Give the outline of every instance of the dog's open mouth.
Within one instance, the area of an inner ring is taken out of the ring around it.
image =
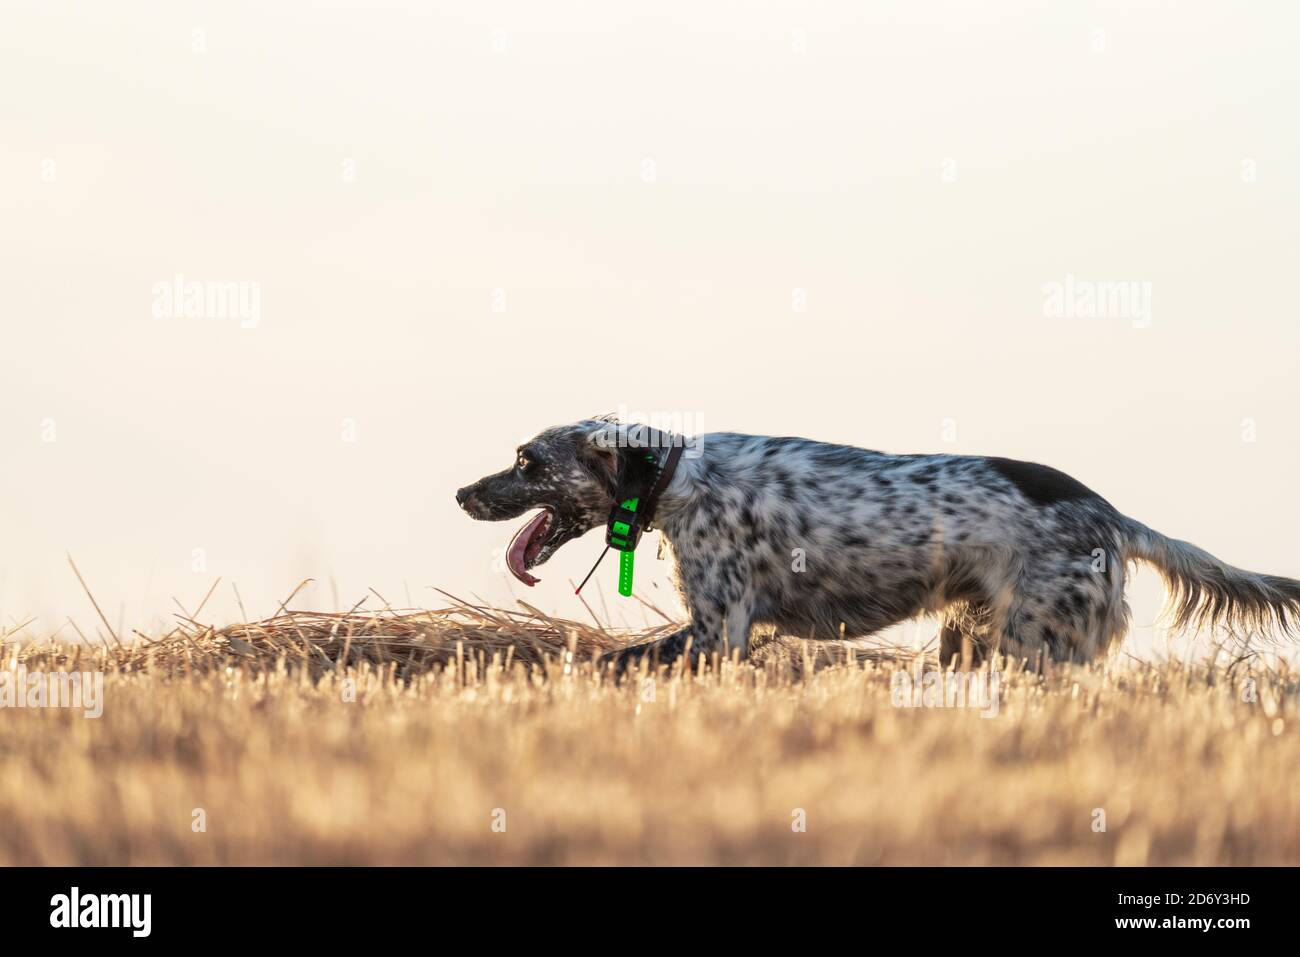
[[[540,580],[529,574],[528,570],[536,560],[548,538],[552,527],[554,514],[550,508],[544,507],[515,534],[506,553],[506,562],[510,572],[520,581],[529,587],[534,585]]]

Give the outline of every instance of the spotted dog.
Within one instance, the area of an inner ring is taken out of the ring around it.
[[[980,660],[994,651],[1030,663],[1095,660],[1128,630],[1129,610],[1123,595],[1127,565],[1141,560],[1158,568],[1170,590],[1168,616],[1177,629],[1216,625],[1242,637],[1272,631],[1294,637],[1300,604],[1300,581],[1236,569],[1189,543],[1170,539],[1125,516],[1076,479],[1047,466],[995,457],[932,454],[896,455],[798,438],[715,433],[692,438],[694,453],[682,456],[659,501],[655,524],[670,544],[689,624],[663,640],[619,653],[620,666],[649,653],[666,662],[683,654],[745,653],[752,625],[774,624],[779,633],[815,640],[862,636],[928,612],[940,615],[940,660]],[[677,436],[601,418],[546,430],[518,448],[514,464],[456,492],[456,500],[474,519],[505,520],[539,509],[514,538],[507,552],[507,567],[525,585],[537,584],[531,572],[568,541],[605,524],[618,491],[649,487]]]

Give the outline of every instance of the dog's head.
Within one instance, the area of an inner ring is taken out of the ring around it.
[[[548,429],[516,448],[514,462],[505,470],[485,477],[457,491],[456,502],[474,519],[496,521],[512,519],[531,509],[541,509],[516,533],[507,550],[506,565],[516,578],[530,586],[539,581],[528,571],[548,560],[562,545],[594,528],[605,525],[614,504],[616,489],[645,495],[656,474],[657,461],[644,433],[605,419],[590,419],[571,425]]]

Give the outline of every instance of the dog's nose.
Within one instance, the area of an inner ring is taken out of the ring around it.
[[[470,492],[468,487],[464,487],[457,490],[455,496],[457,504],[463,507],[470,496]]]

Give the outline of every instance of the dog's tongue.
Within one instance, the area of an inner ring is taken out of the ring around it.
[[[512,574],[525,585],[533,586],[540,580],[528,573],[525,567],[525,556],[533,535],[548,518],[548,513],[544,508],[517,532],[511,542],[506,555],[506,563]]]

